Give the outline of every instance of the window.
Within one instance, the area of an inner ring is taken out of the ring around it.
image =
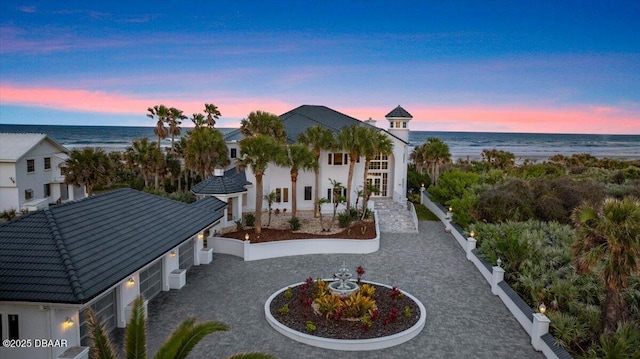
[[[275,191],[276,197],[275,202],[280,203],[287,203],[288,201],[288,188],[276,188]]]
[[[331,165],[340,165],[347,164],[348,162],[348,154],[344,153],[329,153],[328,156],[328,164]]]
[[[400,128],[400,121],[396,121],[395,123],[395,127],[398,128]]]
[[[30,173],[34,172],[35,170],[35,160],[33,159],[28,159],[27,162],[27,172]]]
[[[327,191],[327,198],[331,204],[336,202],[333,202],[336,198],[332,196],[334,191],[334,188],[329,188]],[[342,188],[340,195],[344,198],[346,197],[346,188]],[[332,197],[334,198],[332,201]]]
[[[403,122],[402,124],[402,128],[407,128],[407,122]]]
[[[18,315],[14,315],[10,314],[6,317],[8,317],[8,339],[19,339],[19,330]]]
[[[51,184],[47,183],[49,184],[44,184],[44,196],[47,197],[51,196]]]
[[[44,160],[44,169],[46,170],[51,169],[51,158],[49,157],[45,157]]]
[[[312,198],[312,187],[310,186],[305,186],[304,189],[304,200],[311,200]]]
[[[66,176],[67,174],[67,167],[60,167],[60,172],[62,176]]]
[[[25,191],[25,200],[29,200],[33,198],[33,190],[29,189],[28,189],[26,190]]]
[[[390,123],[390,128],[391,128],[395,127],[393,126],[394,124],[392,120]]]
[[[231,148],[230,151],[230,158],[237,158],[237,149],[235,148]]]

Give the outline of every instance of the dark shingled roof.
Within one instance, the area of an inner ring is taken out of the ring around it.
[[[224,209],[227,205],[227,203],[212,196],[208,196],[195,202],[191,203],[191,205],[199,208],[215,212],[219,210]]]
[[[192,192],[196,194],[230,194],[242,192],[247,192],[245,185],[251,185],[252,183],[246,180],[246,175],[244,171],[238,172],[234,167],[224,172],[224,176],[212,176],[203,181],[192,186]]]
[[[403,142],[407,143],[385,130],[381,129],[339,112],[325,106],[311,105],[302,105],[279,116],[284,124],[288,143],[296,143],[299,135],[303,133],[309,128],[318,125],[328,129],[335,135],[344,127],[355,125],[365,126],[374,128],[380,131],[383,131]],[[234,140],[238,141],[242,139],[242,135],[239,129],[229,133],[225,136],[225,140],[230,141]]]
[[[399,105],[384,117],[389,118],[412,118],[414,117],[403,108]]]
[[[181,202],[129,189],[122,189],[52,207],[26,215],[0,225],[0,301],[48,302],[81,304],[85,303],[210,225],[222,217],[222,211],[212,212]]]

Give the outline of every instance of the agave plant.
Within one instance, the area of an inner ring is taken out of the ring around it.
[[[212,321],[197,323],[195,318],[189,318],[182,322],[164,343],[153,357],[155,359],[184,359],[202,339],[211,333],[228,330],[228,326],[222,322]],[[144,310],[144,300],[140,295],[134,302],[131,318],[128,323],[125,338],[124,352],[127,359],[147,359],[146,334],[146,318]],[[98,359],[116,359],[117,355],[110,338],[107,332],[96,316],[95,312],[91,309],[87,309],[87,323],[91,340],[91,357]],[[236,354],[228,359],[276,359],[271,354],[255,352]]]

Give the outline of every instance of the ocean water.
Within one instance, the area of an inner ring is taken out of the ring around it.
[[[544,160],[556,154],[569,155],[579,153],[588,153],[599,158],[640,159],[640,135],[558,134],[502,133],[476,132],[449,132],[411,131],[409,140],[411,148],[423,143],[430,137],[437,137],[449,145],[453,159],[479,159],[483,149],[497,149],[511,152],[520,159]],[[19,125],[0,124],[0,132],[18,133],[25,132],[45,133],[67,148],[99,147],[107,151],[122,151],[137,138],[148,137],[153,140],[157,139],[153,132],[153,127],[95,126]],[[162,140],[162,146],[170,146],[170,137]],[[220,128],[223,134],[235,130],[232,128]]]

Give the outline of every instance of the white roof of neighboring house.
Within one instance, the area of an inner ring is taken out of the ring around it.
[[[42,141],[47,140],[49,141],[62,152],[68,152],[68,150],[45,134],[35,133],[0,133],[0,162],[16,162],[30,150]]]

